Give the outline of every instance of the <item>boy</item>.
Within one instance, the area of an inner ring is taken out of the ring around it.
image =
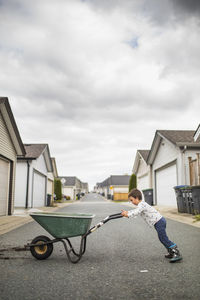
[[[142,193],[137,189],[132,189],[128,195],[129,198],[132,203],[133,204],[137,206],[137,208],[133,210],[128,211],[122,210],[122,213],[121,213],[123,217],[131,217],[139,215],[151,226],[154,226],[158,234],[158,237],[160,241],[167,249],[168,253],[165,257],[170,259],[170,262],[174,262],[178,261],[182,259],[182,257],[178,249],[176,244],[168,239],[166,232],[166,221],[164,217],[155,209],[148,204],[143,200],[142,199]]]

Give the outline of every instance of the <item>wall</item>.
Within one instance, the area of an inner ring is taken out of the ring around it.
[[[26,198],[27,180],[27,164],[24,160],[23,162],[17,162],[16,167],[16,175],[15,194],[15,201],[14,206],[17,207],[25,207],[26,203]]]
[[[13,181],[8,183],[12,185],[12,196],[10,200],[11,200],[11,213],[13,212],[14,204],[14,198],[15,182],[15,178],[16,160],[16,151],[13,144],[8,131],[2,115],[0,111],[0,155],[1,155],[7,158],[13,162]],[[8,202],[7,205],[8,207]]]

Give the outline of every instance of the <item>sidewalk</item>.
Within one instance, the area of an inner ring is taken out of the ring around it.
[[[30,209],[26,210],[20,209],[15,209],[14,214],[11,216],[4,216],[0,217],[0,235],[1,235],[19,227],[25,224],[33,221],[33,220],[29,215],[29,213],[36,211],[41,211],[52,212],[57,210],[60,208],[70,205],[73,202],[65,202],[63,203],[56,203],[56,206],[52,207],[43,207],[35,209]],[[194,216],[190,214],[182,213],[178,213],[177,208],[175,207],[155,206],[155,207],[164,217],[196,227],[200,228],[200,221],[198,222],[194,222]],[[123,202],[123,205],[130,206],[128,207],[133,208],[133,205],[127,202]],[[111,202],[113,201],[105,199],[108,201]]]
[[[55,206],[46,207],[42,207],[30,209],[15,209],[13,215],[9,216],[1,216],[0,219],[0,235],[1,235],[19,227],[25,224],[33,221],[33,220],[29,215],[29,213],[39,211],[48,212],[52,212],[57,210],[60,208],[70,205],[73,202],[66,202],[62,203],[56,203]]]

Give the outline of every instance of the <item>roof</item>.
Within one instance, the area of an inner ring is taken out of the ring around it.
[[[62,176],[58,177],[61,179],[64,178],[65,180],[65,181],[64,185],[67,186],[75,186],[76,184],[76,177],[74,176],[64,176],[60,177]]]
[[[195,142],[194,137],[195,131],[189,130],[157,130],[152,144],[150,154],[149,152],[148,158],[147,160],[148,164],[152,164],[154,159],[156,155],[156,153],[162,139],[163,138],[167,140],[173,144],[181,149],[186,147],[192,149],[192,148],[196,148],[200,149],[200,135]]]
[[[24,156],[25,155],[25,151],[24,146],[22,142],[21,137],[18,130],[13,114],[10,106],[9,101],[7,97],[0,97],[0,110],[4,119],[9,133],[12,139],[12,141],[16,151],[16,154],[20,156]]]
[[[33,159],[37,159],[44,151],[47,146],[47,144],[24,144],[24,145],[26,152],[25,158]]]
[[[52,163],[54,177],[58,178],[56,177],[58,177],[58,173],[57,169],[56,160],[53,156],[51,159]]]
[[[200,135],[198,138],[195,143],[194,138],[195,131],[191,130],[157,130],[157,133],[163,136],[168,139],[168,140],[174,144],[178,144],[182,143],[186,145],[195,144],[193,143],[200,144]]]
[[[195,142],[198,138],[199,136],[200,138],[200,123],[199,126],[198,125],[197,129],[194,134],[194,140]]]
[[[145,161],[146,163],[147,161],[147,160],[150,150],[138,150],[139,153]]]
[[[135,155],[135,160],[133,166],[132,172],[135,174],[137,173],[139,165],[140,165],[141,158],[143,159],[146,164],[147,164],[148,157],[150,152],[150,150],[137,150],[136,157]]]
[[[129,181],[130,177],[129,175],[111,175],[110,177],[110,181],[111,185],[129,185]]]
[[[45,161],[48,173],[49,172],[53,172],[53,167],[48,144],[24,144],[25,149],[26,151],[26,155],[23,157],[18,157],[18,160],[34,160],[38,158],[43,154],[44,156]]]
[[[101,183],[97,183],[98,186],[103,186],[120,185],[129,185],[129,183],[130,175],[112,175],[106,179],[102,182]]]
[[[76,188],[88,188],[88,183],[84,182],[83,182],[75,176],[60,176],[58,177],[62,180],[64,177],[65,181],[64,186],[76,186]]]

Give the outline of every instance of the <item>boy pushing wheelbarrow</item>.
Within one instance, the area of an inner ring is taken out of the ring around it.
[[[142,199],[142,194],[138,189],[134,189],[132,190],[131,190],[128,196],[132,204],[136,205],[137,207],[136,209],[128,211],[122,210],[122,213],[121,213],[123,217],[132,217],[140,215],[146,222],[148,225],[153,226],[156,230],[158,234],[158,237],[161,243],[164,245],[168,252],[169,253],[164,256],[169,259],[171,263],[182,260],[182,257],[178,248],[176,244],[170,240],[169,239],[166,233],[166,221],[164,217],[154,208],[152,207]]]

